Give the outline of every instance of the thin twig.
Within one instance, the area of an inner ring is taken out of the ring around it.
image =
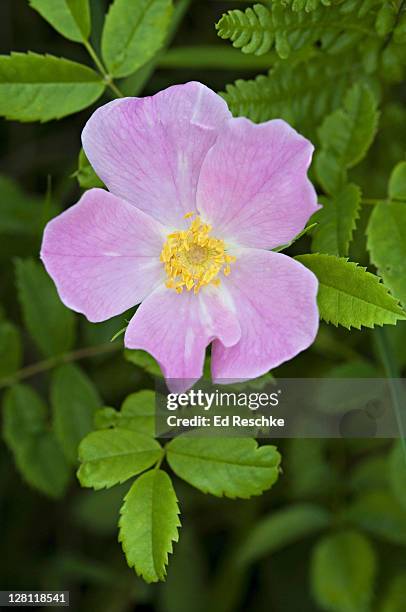
[[[124,97],[124,95],[117,86],[114,82],[111,76],[106,69],[89,41],[85,41],[84,45],[89,54],[100,73],[103,77],[105,82],[110,89],[119,97]]]
[[[389,388],[395,411],[396,418],[402,445],[404,456],[406,462],[406,436],[402,414],[403,410],[402,405],[402,392],[400,386],[401,384],[399,380],[400,376],[399,369],[393,357],[392,351],[388,341],[386,329],[384,328],[377,328],[375,332],[376,333],[377,345],[378,350],[388,381]]]
[[[17,371],[11,377],[0,379],[0,389],[6,387],[54,368],[60,364],[67,363],[103,354],[117,351],[122,348],[121,344],[113,344],[109,342],[105,344],[83,348],[43,360],[29,365]]]

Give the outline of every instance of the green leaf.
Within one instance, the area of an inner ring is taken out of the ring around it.
[[[319,137],[322,145],[322,149],[316,158],[316,171],[321,184],[327,193],[333,194],[342,187],[346,177],[346,170],[356,165],[362,160],[373,141],[377,128],[379,116],[375,97],[370,88],[364,85],[355,84],[347,93],[344,99],[343,107],[335,111],[325,119],[319,130]]]
[[[155,435],[155,396],[153,392],[149,390],[144,390],[129,395],[123,402],[120,412],[110,407],[105,407],[97,411],[95,415],[95,426],[99,429],[104,429],[112,427],[118,427],[122,429],[129,429],[135,431],[154,437]]]
[[[62,496],[66,488],[69,476],[69,469],[62,452],[52,431],[48,428],[46,420],[46,408],[41,399],[34,390],[27,386],[18,384],[7,391],[4,399],[3,432],[4,440],[13,453],[17,466],[22,476],[27,483],[48,496],[56,498]]]
[[[172,13],[172,0],[114,0],[106,17],[102,39],[102,55],[110,74],[115,77],[124,77],[128,76],[140,68],[150,60],[164,43],[167,31],[169,27]]]
[[[388,468],[389,472],[389,479],[393,493],[406,513],[406,458],[401,441],[397,441],[394,445],[389,457],[389,464]]]
[[[400,161],[395,167],[392,172],[390,176],[388,190],[389,198],[399,200],[406,201],[406,161]]]
[[[313,217],[317,225],[313,233],[312,250],[315,252],[327,253],[332,255],[343,256],[348,255],[349,247],[359,214],[360,203],[361,199],[361,192],[358,186],[350,183],[344,186],[337,194],[330,198],[325,198],[322,203],[324,207]]]
[[[355,465],[351,473],[349,480],[349,487],[353,492],[358,493],[368,490],[387,488],[388,482],[388,474],[387,457],[382,455],[374,456],[367,455],[365,459]]]
[[[40,264],[30,259],[23,260],[19,258],[16,262],[16,280],[19,300],[21,305],[24,322],[30,334],[41,352],[46,356],[53,356],[66,352],[72,348],[74,341],[74,334],[75,318],[73,312],[67,309],[61,302],[58,296],[54,285],[50,278]]]
[[[379,612],[403,612],[404,610],[406,598],[406,572],[404,571],[392,579],[382,605],[379,609]]]
[[[0,56],[0,115],[10,120],[47,122],[52,119],[58,119],[79,111],[89,106],[99,98],[105,89],[105,84],[101,76],[87,66],[62,58],[58,58],[51,55],[41,55],[31,52],[27,53],[13,53],[9,56]],[[9,104],[11,98],[14,104]]]
[[[41,219],[41,201],[39,198],[23,193],[19,186],[6,176],[0,176],[0,234],[9,234],[13,236],[16,234],[30,235],[34,235],[39,232]]]
[[[147,583],[156,582],[165,578],[168,559],[168,554],[172,552],[172,542],[178,542],[179,512],[176,495],[170,477],[163,470],[151,470],[138,478],[134,483],[124,499],[119,524],[119,540],[122,544],[126,557],[128,565],[134,568],[137,574],[144,578]]]
[[[30,0],[30,6],[35,10],[61,34],[67,38],[75,42],[83,42],[87,40],[90,34],[91,24],[89,0]]]
[[[270,488],[277,480],[279,473],[280,455],[274,446],[267,445],[259,447],[255,439],[245,438],[217,438],[195,437],[183,434],[170,441],[166,446],[168,463],[176,474],[190,484],[205,493],[209,493],[216,496],[226,496],[232,498],[248,498],[254,495],[259,495],[265,490]]]
[[[97,489],[108,488],[124,481],[140,473],[154,465],[162,457],[162,448],[152,437],[134,431],[116,428],[91,432],[82,441],[79,448],[80,460],[82,464],[78,471],[78,477],[82,486]]]
[[[316,546],[313,553],[311,570],[312,588],[316,600],[323,610],[331,612],[369,612],[373,594],[374,580],[376,572],[376,557],[370,542],[361,534],[355,531],[347,531],[324,537]]]
[[[153,391],[145,390],[129,395],[123,402],[120,413],[119,424],[120,428],[130,429],[154,437],[155,433],[155,395]]]
[[[119,420],[120,415],[118,411],[113,408],[109,407],[103,407],[103,408],[96,410],[94,414],[94,427],[97,429],[108,429],[117,425]]]
[[[77,179],[80,186],[84,189],[89,189],[97,187],[104,187],[104,184],[99,178],[90,164],[83,149],[81,148],[78,161],[78,169],[75,175]]]
[[[349,521],[378,538],[388,542],[401,545],[406,546],[406,513],[403,507],[401,507],[396,498],[388,490],[372,490],[361,494],[343,513],[342,517],[344,520]]]
[[[383,202],[374,206],[367,228],[367,247],[370,253],[371,261],[377,268],[380,276],[396,298],[400,300],[404,307],[406,304],[406,203],[394,202]]]
[[[78,459],[78,446],[83,437],[92,430],[94,413],[101,404],[98,392],[90,380],[78,366],[71,364],[65,364],[54,371],[51,382],[51,399],[55,432],[67,458],[72,464],[76,464]]]
[[[254,562],[261,558],[329,526],[330,522],[330,514],[321,507],[316,505],[303,503],[290,506],[275,512],[261,519],[257,523],[248,533],[236,553],[235,560],[237,564],[246,565]]]
[[[0,378],[6,378],[16,372],[21,365],[22,357],[22,349],[20,333],[17,327],[9,321],[0,321]]]
[[[144,351],[139,350],[135,350],[125,349],[124,354],[125,359],[131,363],[143,369],[150,374],[154,376],[162,377],[162,373],[160,368],[158,364],[153,357]]]
[[[395,324],[398,319],[406,319],[406,315],[397,302],[389,293],[378,277],[366,271],[366,269],[344,258],[321,254],[311,254],[296,256],[297,260],[313,271],[319,281],[318,305],[321,318],[327,322],[336,325],[341,325],[349,329],[353,327],[359,329],[363,326],[372,328],[376,325]]]
[[[335,466],[327,458],[327,448],[326,440],[320,439],[297,439],[289,439],[286,453],[284,467],[289,488],[289,497],[295,499],[319,499],[323,497],[329,496],[337,485],[337,475]]]

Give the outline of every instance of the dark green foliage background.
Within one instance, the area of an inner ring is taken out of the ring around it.
[[[406,467],[399,458],[400,448],[388,440],[338,441],[274,440],[282,455],[283,472],[272,490],[250,500],[219,499],[203,494],[175,478],[174,483],[182,509],[180,541],[174,547],[165,584],[147,585],[128,568],[117,538],[118,513],[126,485],[97,492],[79,488],[72,466],[59,466],[67,479],[60,484],[62,497],[52,500],[52,474],[37,486],[45,495],[25,484],[5,443],[0,441],[0,589],[70,589],[73,610],[185,612],[235,612],[246,610],[274,612],[311,612],[328,609],[346,612],[406,612]],[[37,336],[28,335],[30,313],[19,302],[25,273],[40,286],[44,279],[31,269],[34,264],[15,260],[38,257],[42,228],[49,217],[75,202],[81,192],[75,176],[82,127],[92,111],[92,107],[59,121],[43,124],[0,121],[0,215],[4,215],[0,243],[0,317],[18,328],[23,344],[23,367],[50,359],[25,379],[52,408],[45,414],[42,435],[49,439],[50,413],[59,405],[56,377],[66,379],[67,388],[85,387],[76,407],[81,418],[77,433],[72,431],[66,455],[74,458],[75,439],[90,430],[92,405],[119,406],[129,393],[153,386],[148,370],[125,359],[119,342],[110,345],[109,338],[125,325],[125,316],[93,326],[82,317],[62,314],[68,358],[82,370],[63,365],[53,349],[52,316],[37,327]],[[362,187],[364,198],[386,199],[388,179],[394,166],[405,157],[406,123],[403,61],[379,68],[371,77],[354,52],[327,62],[323,58],[304,65],[301,55],[282,61],[277,52],[287,50],[281,41],[265,55],[245,55],[218,38],[214,25],[224,12],[237,6],[243,11],[249,3],[194,0],[189,6],[169,52],[161,54],[154,69],[131,77],[125,84],[126,93],[147,95],[174,84],[197,79],[220,92],[239,78],[252,82],[227,88],[226,97],[233,111],[261,121],[281,114],[324,148],[325,144],[316,131],[327,115],[340,106],[347,87],[359,79],[381,93],[380,129],[366,159],[351,172],[350,178]],[[276,376],[326,376],[367,377],[406,374],[406,321],[393,326],[350,331],[323,324],[313,347],[276,371]],[[84,48],[59,36],[24,0],[0,0],[0,54],[8,54],[11,50],[53,54],[89,64]],[[350,542],[350,552],[333,541],[335,569],[343,562],[343,590],[356,593],[346,607],[320,607],[320,585],[333,584],[320,538],[347,528],[359,531]],[[372,206],[362,207],[349,257],[376,272],[367,257],[364,234]],[[108,0],[92,0],[93,44],[97,50]],[[8,353],[8,361],[0,363],[0,393],[16,379],[14,363],[19,363],[18,354]],[[244,102],[244,95],[254,95],[270,68],[284,77],[259,87],[268,97],[254,108]],[[371,593],[373,603],[352,603],[365,593],[363,581],[370,565],[377,565]],[[311,239],[307,234],[290,247],[289,255],[310,252]],[[8,200],[21,209],[21,219],[5,224]],[[35,459],[25,447],[18,458],[24,464]],[[358,565],[353,569],[349,560],[356,545]],[[3,325],[4,342],[15,333]],[[53,313],[53,297],[41,292]],[[320,103],[313,115],[310,110],[319,92]],[[335,69],[338,63],[344,78],[337,79]],[[63,430],[63,406],[57,421]],[[9,441],[14,432],[3,431],[4,438]],[[87,396],[85,409],[80,406],[81,397]]]

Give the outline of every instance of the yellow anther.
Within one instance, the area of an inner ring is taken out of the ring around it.
[[[160,258],[164,265],[168,278],[165,286],[171,289],[175,289],[177,293],[181,294],[184,288],[197,294],[202,286],[210,284],[218,287],[221,281],[218,277],[221,272],[227,277],[231,271],[230,263],[235,262],[236,258],[226,253],[226,246],[223,240],[210,236],[211,226],[202,222],[198,215],[191,222],[189,229],[168,234],[167,240],[163,247]],[[187,213],[183,218],[191,219],[196,213]]]

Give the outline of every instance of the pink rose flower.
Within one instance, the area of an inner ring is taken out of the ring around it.
[[[292,358],[315,341],[319,320],[316,299],[318,283],[312,272],[290,257],[271,250],[292,240],[303,229],[311,215],[318,209],[316,192],[306,176],[314,146],[281,119],[257,125],[244,118],[232,118],[224,100],[199,82],[173,86],[151,97],[117,99],[96,110],[84,128],[82,140],[87,157],[109,190],[93,189],[86,192],[78,203],[47,223],[40,255],[58,290],[61,300],[70,308],[85,315],[92,322],[101,322],[141,303],[126,330],[124,341],[126,348],[147,350],[158,362],[166,379],[198,380],[202,374],[206,347],[212,342],[212,379],[217,380],[254,378]]]

